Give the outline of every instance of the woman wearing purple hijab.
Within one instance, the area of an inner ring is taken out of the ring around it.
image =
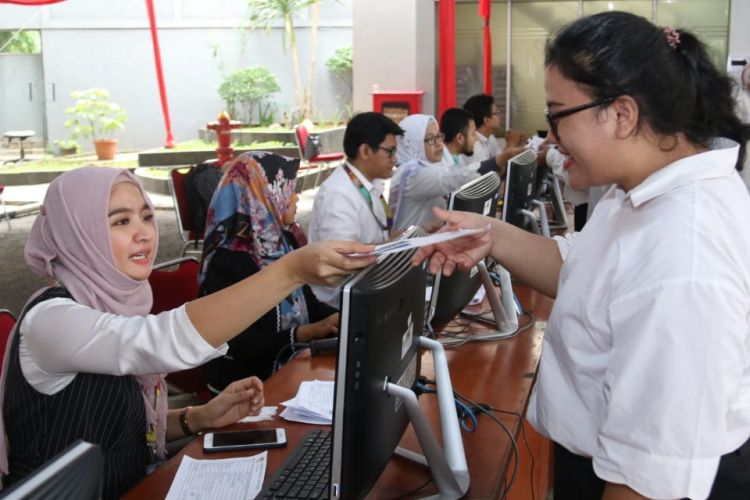
[[[78,438],[100,445],[104,453],[104,497],[115,498],[142,479],[149,464],[164,457],[164,441],[230,424],[249,414],[257,414],[263,404],[262,383],[255,377],[238,380],[205,405],[168,411],[163,374],[196,366],[227,352],[226,342],[246,328],[302,284],[310,282],[329,285],[354,270],[370,264],[374,259],[348,258],[345,253],[371,251],[372,246],[346,242],[324,242],[292,252],[251,277],[221,291],[157,315],[149,315],[152,297],[148,279],[159,240],[152,206],[135,177],[127,171],[103,167],[83,167],[60,176],[50,185],[42,208],[26,242],[26,260],[35,272],[52,277],[54,284],[35,293],[28,302],[8,343],[2,372],[3,410],[0,437],[0,467],[6,486],[24,477]]]

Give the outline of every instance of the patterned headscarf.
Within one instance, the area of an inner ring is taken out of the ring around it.
[[[277,260],[293,249],[283,234],[283,216],[289,208],[296,184],[296,176],[300,160],[269,153],[252,151],[242,154],[227,165],[225,172],[212,198],[207,215],[203,254],[201,266],[200,283],[204,282],[210,261],[219,248],[247,253],[259,269]],[[308,323],[307,310],[302,289],[298,289],[281,304],[281,330]]]
[[[108,219],[109,198],[114,185],[123,182],[130,182],[139,188],[147,205],[153,210],[153,206],[137,178],[129,171],[116,168],[91,166],[76,169],[59,176],[51,183],[45,196],[40,215],[35,220],[28,237],[25,249],[25,260],[35,273],[53,278],[68,290],[76,302],[100,311],[127,316],[146,316],[152,307],[152,290],[147,280],[134,280],[117,269],[112,250]],[[155,427],[157,455],[164,458],[165,452],[167,402],[164,374],[136,376],[142,392],[147,419],[145,429]],[[3,425],[0,435],[0,471],[7,472],[7,443]],[[3,365],[3,378],[0,396],[4,395],[9,348],[7,349]],[[155,255],[158,245],[158,236],[152,248]],[[34,300],[44,289],[34,294],[27,304]],[[7,345],[11,345],[14,332]]]

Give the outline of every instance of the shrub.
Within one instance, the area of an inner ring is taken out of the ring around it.
[[[279,92],[280,88],[274,75],[266,67],[250,67],[240,69],[231,73],[220,86],[218,92],[226,104],[230,116],[235,117],[238,111],[238,106],[242,113],[238,118],[247,124],[251,124],[257,107],[261,111],[260,104],[274,93]],[[261,110],[265,112],[270,108],[266,107]],[[267,119],[267,115],[262,118]]]
[[[73,117],[65,122],[64,126],[71,129],[71,135],[72,139],[92,137],[93,141],[107,137],[112,137],[115,131],[122,129],[127,118],[126,114],[122,107],[115,103],[109,101],[110,94],[106,89],[92,88],[87,90],[73,91],[70,96],[76,101],[73,106],[66,108],[65,112]]]

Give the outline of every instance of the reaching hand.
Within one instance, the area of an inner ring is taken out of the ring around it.
[[[506,142],[507,146],[512,147],[519,147],[517,146],[525,147],[528,140],[528,135],[520,131],[509,129],[505,133]]]
[[[355,253],[366,253],[374,250],[374,246],[346,241],[323,241],[309,244],[288,254],[284,259],[288,259],[295,274],[302,283],[329,286],[335,286],[344,277],[375,262],[376,257],[350,257],[346,254]]]
[[[457,267],[460,271],[466,271],[470,269],[480,260],[488,255],[492,247],[492,238],[491,231],[486,231],[481,233],[423,247],[416,252],[412,259],[412,263],[417,265],[430,256],[429,270],[434,274],[441,270],[447,276],[451,275]],[[492,219],[473,213],[454,211],[447,211],[436,207],[432,209],[436,217],[446,222],[441,231],[452,231],[460,229],[481,228],[488,228]]]
[[[248,415],[258,415],[264,404],[263,383],[256,377],[249,377],[234,382],[229,385],[218,395],[202,406],[194,408],[190,415],[191,427],[195,426],[194,431],[210,428],[218,428],[233,424]]]
[[[339,313],[335,313],[322,320],[317,322],[301,326],[297,328],[297,339],[301,342],[308,342],[312,340],[321,339],[329,336],[329,335],[338,333]]]

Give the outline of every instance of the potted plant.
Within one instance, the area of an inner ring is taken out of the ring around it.
[[[78,137],[92,138],[98,159],[103,160],[109,160],[114,159],[117,144],[117,140],[111,136],[118,130],[122,129],[127,118],[125,111],[118,104],[109,101],[110,94],[106,89],[92,88],[87,90],[73,91],[70,96],[75,100],[74,105],[66,109],[66,113],[73,117],[63,124],[72,131],[71,135],[75,141]]]
[[[80,148],[80,144],[76,140],[70,139],[72,140],[57,140],[53,141],[56,146],[58,146],[60,155],[63,156],[76,154]]]

